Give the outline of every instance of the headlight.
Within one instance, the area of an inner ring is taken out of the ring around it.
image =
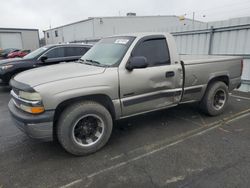
[[[43,107],[42,100],[40,94],[36,92],[32,92],[18,91],[18,96],[12,89],[11,94],[13,98],[13,102],[15,103],[16,107],[21,109],[26,112],[33,114],[39,114],[44,112],[45,110],[44,105]]]
[[[6,70],[13,67],[15,65],[3,65],[5,66],[1,66],[2,71],[3,70]]]
[[[41,97],[39,93],[35,92],[32,93],[23,91],[19,91],[19,97],[23,99],[34,101],[41,101],[42,98]]]

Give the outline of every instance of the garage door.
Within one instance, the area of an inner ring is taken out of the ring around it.
[[[0,33],[0,48],[4,49],[9,48],[13,48],[22,49],[23,45],[22,47],[22,41],[21,34],[19,33]]]

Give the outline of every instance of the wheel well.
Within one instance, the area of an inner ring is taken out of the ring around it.
[[[229,77],[227,76],[217,76],[219,77],[215,77],[210,80],[209,81],[207,85],[206,89],[202,97],[203,99],[208,89],[208,86],[218,81],[222,81],[223,82],[229,87]]]
[[[228,87],[229,85],[229,77],[227,76],[217,76],[219,77],[215,77],[211,79],[208,83],[208,85],[209,85],[215,82],[220,81],[224,82]]]
[[[68,106],[72,104],[77,102],[89,100],[97,102],[104,106],[110,113],[113,119],[115,119],[115,111],[114,106],[111,99],[107,95],[101,94],[96,94],[98,95],[94,95],[79,97],[75,98],[64,101],[58,105],[55,111],[54,121],[55,123],[58,119],[62,111]]]
[[[88,96],[80,97],[75,98],[64,101],[58,105],[55,111],[54,120],[54,125],[53,130],[54,138],[56,138],[56,125],[61,113],[62,113],[64,109],[68,106],[73,104],[74,103],[86,100],[89,100],[97,102],[104,106],[110,113],[113,119],[115,119],[115,111],[114,106],[111,99],[106,95],[102,94],[98,94],[96,95],[92,95]]]

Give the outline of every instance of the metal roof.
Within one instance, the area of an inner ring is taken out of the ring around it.
[[[38,29],[34,29],[20,28],[0,28],[0,30],[18,30],[31,31],[40,31]]]
[[[95,19],[123,19],[130,18],[128,19],[139,18],[144,18],[161,17],[173,17],[178,18],[178,16],[174,15],[153,15],[149,16],[112,16],[96,17],[90,17],[87,19],[82,20],[75,22],[63,25],[49,29],[43,31],[45,32],[57,29],[68,26],[80,23],[89,21]],[[195,20],[195,22],[203,23],[205,23],[197,20]],[[190,21],[193,19],[185,18],[185,20],[190,20]]]

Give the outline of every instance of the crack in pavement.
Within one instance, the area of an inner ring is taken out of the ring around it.
[[[133,163],[132,166],[136,168],[138,170],[142,172],[143,172],[144,175],[149,178],[150,182],[153,186],[154,187],[156,188],[161,187],[155,182],[154,182],[153,178],[149,172],[148,172],[144,166],[136,165],[138,164]]]
[[[239,164],[247,162],[249,163],[250,161],[246,160],[248,159],[248,156],[242,156],[244,157],[240,157],[237,161],[232,163],[228,163],[225,165],[221,167],[212,167],[205,169],[204,170],[199,172],[198,174],[194,175],[194,177],[190,177],[190,179],[189,181],[187,177],[187,182],[180,186],[180,188],[190,187],[194,187],[195,183],[198,183],[198,181],[205,178],[205,179],[209,176],[217,175],[220,174],[226,170],[231,169],[229,168],[234,168]]]

